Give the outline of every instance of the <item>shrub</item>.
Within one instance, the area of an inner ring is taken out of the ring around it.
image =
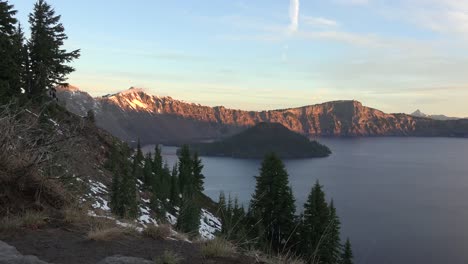
[[[37,229],[46,225],[47,216],[42,212],[34,211],[27,211],[20,217],[21,226],[28,228],[35,229]]]
[[[306,262],[299,258],[291,254],[279,255],[273,256],[275,255],[267,255],[259,251],[251,251],[246,254],[247,255],[254,258],[255,258],[257,263],[274,264],[305,264]]]
[[[155,264],[176,264],[180,263],[183,259],[180,255],[174,252],[169,250],[165,250],[163,254],[163,255],[156,259],[155,260]]]
[[[202,255],[206,257],[226,257],[231,256],[236,253],[236,248],[233,244],[228,241],[224,239],[219,238],[215,238],[214,240],[205,241],[202,245],[201,250]]]
[[[89,217],[85,210],[81,208],[77,207],[68,207],[62,210],[63,218],[64,222],[70,224],[75,224],[86,223],[89,221]]]
[[[159,239],[163,240],[171,236],[171,226],[166,224],[162,224],[164,225],[155,226],[157,225],[148,225],[143,231],[143,235],[150,238],[155,239]]]
[[[13,217],[9,216],[0,219],[0,232],[8,232],[17,230],[21,228],[21,223],[17,217]]]
[[[70,200],[70,196],[59,181],[55,178],[48,174],[57,161],[51,159],[54,153],[54,148],[60,140],[54,135],[42,129],[38,121],[37,115],[27,110],[23,110],[15,109],[11,106],[0,106],[0,192],[2,195],[0,198],[0,215],[6,215],[9,213],[20,214],[23,208],[50,208],[59,209]]]

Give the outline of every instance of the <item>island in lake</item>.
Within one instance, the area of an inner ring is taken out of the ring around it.
[[[325,157],[331,155],[331,150],[326,146],[321,144],[316,141],[311,141],[306,137],[290,130],[281,124],[277,123],[260,123],[240,133],[220,141],[209,143],[200,143],[191,145],[191,149],[195,150],[202,156],[234,157],[235,158],[263,158],[268,153],[273,152],[284,159],[291,159]]]

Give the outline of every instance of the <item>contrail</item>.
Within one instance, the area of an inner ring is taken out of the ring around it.
[[[299,0],[290,0],[290,11],[289,9],[290,17],[290,30],[291,32],[295,32],[298,30],[299,18],[299,9],[300,5]]]

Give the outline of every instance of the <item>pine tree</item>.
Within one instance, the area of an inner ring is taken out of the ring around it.
[[[128,146],[114,143],[111,148],[111,152],[107,166],[113,172],[113,180],[111,190],[111,210],[116,215],[123,218],[135,218],[138,213],[138,209],[136,181],[131,170],[131,165],[128,159],[130,152]]]
[[[193,172],[194,188],[196,192],[201,194],[204,190],[204,181],[205,177],[202,173],[202,172],[204,165],[202,164],[202,160],[200,159],[197,152],[195,152],[193,158],[192,163],[193,169],[192,167]]]
[[[193,235],[197,235],[200,225],[200,219],[201,211],[197,204],[193,202],[193,200],[188,196],[184,196],[177,220],[177,229],[185,233],[188,233]]]
[[[179,184],[179,189],[181,193],[191,196],[194,192],[193,170],[191,154],[188,145],[183,145],[178,156],[179,160],[178,165],[179,178],[178,176]]]
[[[144,160],[143,175],[143,188],[147,190],[152,190],[152,189],[155,185],[156,180],[156,176],[153,171],[153,166],[152,162],[153,162],[152,158],[151,153],[148,153],[145,158]]]
[[[174,206],[179,206],[180,204],[180,195],[179,186],[180,186],[178,178],[178,173],[177,164],[175,164],[173,168],[171,176],[170,193],[170,197],[171,205]]]
[[[295,230],[294,221],[295,206],[291,188],[289,187],[288,174],[283,163],[274,153],[266,155],[260,170],[260,176],[256,177],[257,182],[255,192],[251,201],[250,206],[251,214],[255,223],[257,221],[260,225],[257,229],[257,233],[263,241],[268,243],[272,250],[276,251],[283,250],[287,245],[288,239]]]
[[[319,182],[317,181],[313,187],[304,206],[304,212],[301,229],[302,245],[301,247],[302,253],[306,259],[312,260],[313,263],[321,263],[327,254],[327,240],[329,228],[330,211],[325,199],[325,195]]]
[[[13,77],[11,81],[12,95],[17,97],[21,94],[26,92],[30,81],[29,70],[29,64],[27,46],[26,48],[24,33],[20,23],[19,22],[13,36],[13,57],[14,63],[12,69]]]
[[[161,174],[160,181],[160,198],[164,203],[168,203],[165,201],[170,198],[171,180],[171,171],[170,171],[168,163],[166,162],[163,167]]]
[[[135,178],[143,182],[144,180],[144,172],[142,166],[142,164],[144,160],[144,156],[141,149],[140,141],[138,138],[138,142],[136,152],[134,157],[133,158],[132,173]]]
[[[349,238],[348,238],[345,243],[343,252],[341,256],[340,264],[353,264],[353,256],[351,244]]]
[[[329,208],[329,217],[324,246],[325,246],[327,251],[326,255],[322,259],[323,263],[332,264],[336,264],[340,259],[341,252],[340,229],[340,221],[337,215],[333,200],[330,201]]]
[[[64,85],[68,75],[74,71],[74,68],[66,64],[80,57],[80,51],[76,50],[69,52],[63,48],[64,42],[67,38],[64,27],[60,22],[60,15],[56,15],[54,9],[47,3],[43,0],[39,0],[35,3],[33,11],[29,16],[29,20],[31,27],[31,37],[28,46],[30,53],[30,60],[32,80],[30,92],[32,97],[37,101],[42,101],[47,91],[51,96],[55,96],[55,87],[58,85]]]
[[[222,225],[222,232],[223,234],[227,234],[228,230],[229,230],[227,226],[227,217],[228,219],[227,212],[227,207],[225,194],[222,190],[219,195],[218,204],[218,208],[217,213],[220,217],[220,218]]]
[[[123,197],[122,197],[124,204],[125,212],[123,217],[133,219],[138,215],[138,207],[137,188],[137,184],[136,177],[131,173],[130,168],[130,164],[125,161],[123,171],[123,176],[121,184],[121,190]]]
[[[155,149],[154,153],[153,168],[153,172],[159,177],[160,174],[161,176],[161,172],[163,168],[163,161],[161,152],[161,148],[158,146],[156,146]]]
[[[17,11],[13,9],[13,5],[10,5],[8,1],[0,1],[0,72],[0,103],[4,103],[10,100],[18,91],[15,91],[15,80],[19,77],[16,72],[17,64],[15,60],[14,33],[15,35],[15,25],[17,21],[15,17]]]
[[[140,140],[138,137],[137,147],[135,156],[134,160],[135,159],[137,164],[141,164],[141,163],[144,159],[146,157],[144,157],[141,147]]]

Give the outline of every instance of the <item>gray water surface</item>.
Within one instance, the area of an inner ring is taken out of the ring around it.
[[[355,138],[353,139],[322,139],[321,142],[329,146],[334,153],[329,157],[321,159],[290,160],[285,162],[290,178],[290,182],[300,211],[313,183],[318,179],[325,189],[328,199],[333,198],[342,223],[342,236],[351,238],[357,263],[426,263],[468,263],[468,139],[436,138]],[[241,202],[248,203],[255,186],[254,175],[258,174],[261,160],[244,160],[240,159],[203,157],[206,194],[216,200],[221,190],[238,196]],[[176,161],[175,147],[164,147],[163,154],[171,165]]]

